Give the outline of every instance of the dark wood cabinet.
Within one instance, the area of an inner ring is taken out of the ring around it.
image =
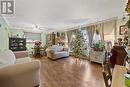
[[[116,63],[118,65],[123,65],[125,57],[127,56],[127,52],[125,50],[123,46],[114,46],[114,48],[115,48],[117,52]]]
[[[9,49],[13,51],[25,51],[26,49],[26,38],[9,38]]]

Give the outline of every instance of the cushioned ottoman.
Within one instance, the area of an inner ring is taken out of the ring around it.
[[[28,54],[28,51],[15,51],[14,53],[16,58],[21,58],[30,56]]]

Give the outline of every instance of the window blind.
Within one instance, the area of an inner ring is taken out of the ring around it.
[[[41,33],[36,33],[24,32],[26,39],[29,40],[33,41],[36,40],[40,40],[41,42]]]

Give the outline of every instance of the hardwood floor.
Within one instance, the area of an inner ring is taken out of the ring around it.
[[[41,63],[41,86],[39,87],[105,87],[102,75],[102,66],[99,64],[94,63],[90,63],[89,61],[81,59],[82,60],[77,60],[77,62],[74,58],[70,57],[69,58],[65,58],[54,61],[50,60],[51,59],[44,58],[40,59]]]

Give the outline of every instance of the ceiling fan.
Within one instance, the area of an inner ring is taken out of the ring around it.
[[[34,24],[34,29],[37,30],[44,30],[46,28],[42,27],[41,27],[36,24]]]
[[[56,28],[48,27],[41,27],[36,24],[34,24],[34,29],[37,30],[44,30],[49,31],[50,30],[54,30]]]
[[[35,24],[34,23],[34,27],[32,27],[36,30],[39,30],[39,26]]]

